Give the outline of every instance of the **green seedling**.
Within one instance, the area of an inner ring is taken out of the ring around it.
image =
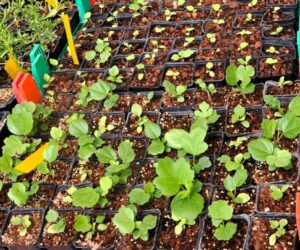
[[[217,112],[217,111],[210,107],[208,103],[204,102],[203,102],[199,104],[199,109],[194,112],[194,113],[196,119],[194,120],[200,119],[201,121],[205,121],[207,125],[213,124],[217,122],[220,117],[220,116]]]
[[[286,184],[287,185],[281,185],[283,186],[279,187],[275,185],[270,185],[271,194],[272,198],[276,201],[278,201],[282,199],[284,194],[291,186]]]
[[[27,233],[27,231],[31,225],[32,223],[29,215],[19,216],[21,215],[15,215],[11,217],[11,224],[14,226],[18,226],[20,228],[19,231],[19,235],[20,237],[24,237]]]
[[[250,124],[246,119],[246,114],[247,116],[246,109],[239,104],[233,110],[233,114],[232,114],[230,122],[233,124],[238,123],[240,123],[243,127],[248,128],[249,128]]]
[[[175,16],[176,16],[176,12],[169,10],[171,9],[166,9],[164,13],[165,15],[165,19],[166,21],[170,21],[174,15]]]
[[[17,206],[26,205],[31,196],[35,195],[38,192],[39,188],[39,183],[36,182],[31,185],[29,189],[29,183],[27,182],[16,182],[18,183],[14,183],[7,194],[10,200],[12,200]]]
[[[269,48],[265,51],[272,54],[280,54],[280,52],[273,46],[269,46],[271,47],[267,47]]]
[[[107,225],[103,223],[105,219],[105,216],[100,215],[96,217],[94,222],[91,222],[91,217],[87,215],[76,215],[75,220],[74,228],[76,231],[77,232],[86,234],[86,239],[91,240],[92,240],[92,238],[97,232],[101,232],[107,229]]]
[[[144,187],[145,188],[133,188],[129,194],[129,198],[130,204],[133,204],[141,206],[146,204],[150,201],[156,198],[160,198],[162,196],[161,192],[157,189],[155,187],[152,182],[148,182]]]
[[[64,233],[66,225],[66,219],[64,218],[60,218],[58,212],[54,210],[50,209],[47,213],[46,218],[45,216],[46,221],[51,225],[47,228],[47,233],[51,234],[55,234]]]
[[[88,61],[92,61],[95,63],[96,67],[99,67],[108,61],[111,56],[112,49],[111,48],[109,42],[105,41],[101,39],[97,39],[96,43],[95,48],[94,50],[87,51],[85,55],[85,59]]]
[[[184,50],[180,50],[179,52],[172,55],[171,58],[172,61],[178,61],[190,58],[193,54],[194,56],[195,51],[193,50],[188,49]]]
[[[276,232],[272,234],[269,238],[269,244],[270,246],[274,246],[275,245],[277,240],[283,236],[286,232],[286,230],[285,228],[288,224],[288,220],[286,219],[282,219],[280,220],[272,220],[270,221],[270,225],[272,230],[276,230]]]
[[[233,148],[238,149],[243,143],[247,141],[247,138],[245,137],[239,137],[235,140],[231,140],[229,144],[229,147],[235,147]]]
[[[206,68],[206,74],[207,74],[212,78],[216,77],[215,76],[215,72],[213,71],[214,65],[212,62],[207,62],[205,66]]]
[[[176,101],[180,103],[183,103],[185,99],[184,96],[185,91],[186,93],[187,87],[182,85],[176,86],[169,81],[168,80],[164,80],[163,85],[166,91],[172,98],[176,98]]]
[[[207,33],[206,36],[209,40],[211,44],[212,43],[216,43],[217,39],[216,38],[216,34],[214,33]]]
[[[248,7],[252,8],[253,7],[257,6],[258,2],[258,0],[252,0],[252,1],[248,3]]]
[[[192,44],[193,41],[194,43],[195,39],[194,37],[186,37],[185,39],[184,37],[184,42],[183,47],[185,47],[185,48]]]
[[[281,104],[278,98],[275,97],[270,95],[264,95],[264,101],[266,105],[270,107],[274,110],[276,111],[274,115],[276,116],[274,117],[283,117],[283,116],[285,112],[283,108],[282,109]]]
[[[243,50],[248,47],[249,43],[245,42],[241,42],[239,45],[238,50],[239,51]]]
[[[211,83],[207,85],[202,79],[198,79],[194,82],[201,88],[201,90],[206,92],[207,94],[208,99],[211,104],[212,99],[211,101],[211,95],[217,92],[214,84],[212,83]]]
[[[277,63],[278,61],[278,59],[269,57],[269,59],[268,57],[265,61],[265,63],[269,65],[273,65]]]
[[[278,85],[282,88],[287,85],[287,86],[293,83],[291,82],[293,81],[287,80],[286,81],[284,76],[283,76],[281,77],[280,78],[278,82]]]
[[[273,31],[270,33],[272,36],[277,36],[281,34],[283,32],[284,28],[281,26],[278,27]]]
[[[179,71],[176,69],[168,69],[166,72],[166,76],[170,77],[174,80],[178,80],[177,79],[180,75],[180,71]]]

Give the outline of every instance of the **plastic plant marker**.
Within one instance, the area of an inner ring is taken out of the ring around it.
[[[43,50],[40,45],[36,44],[35,44],[30,54],[31,67],[33,76],[41,92],[43,93],[43,85],[45,84],[44,75],[46,74],[50,74],[50,68],[45,54]]]
[[[298,192],[296,194],[296,222],[298,234],[298,235],[300,239],[300,191],[298,188]]]
[[[80,16],[81,22],[85,22],[85,14],[91,10],[91,5],[90,0],[76,0],[76,3],[78,10]]]
[[[45,1],[53,7],[53,8],[57,8],[58,7],[57,0],[47,0]]]
[[[75,65],[79,65],[79,62],[75,47],[72,34],[71,31],[70,23],[68,15],[64,14],[63,13],[62,17],[64,24],[65,29],[68,42],[69,48],[73,61]]]
[[[42,146],[36,151],[29,156],[15,167],[15,169],[23,173],[29,173],[36,168],[39,164],[43,162],[44,159],[43,154],[44,150],[48,147],[49,143],[46,143]]]
[[[6,62],[5,66],[5,70],[8,74],[13,81],[17,76],[19,72],[24,72],[24,70],[20,67],[15,58],[8,58],[10,59]]]
[[[14,93],[19,104],[23,102],[33,102],[37,104],[37,103],[41,102],[42,98],[42,96],[37,85],[32,76],[30,73],[27,73],[19,72],[12,84],[13,90]]]
[[[90,0],[90,3],[91,7],[94,6],[95,2],[95,0]]]

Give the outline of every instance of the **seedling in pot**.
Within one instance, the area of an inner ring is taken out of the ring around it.
[[[128,234],[132,234],[133,237],[136,241],[136,239],[140,239],[146,242],[149,238],[149,231],[155,228],[157,224],[157,219],[159,218],[155,215],[149,214],[143,217],[142,221],[136,219],[137,215],[137,211],[135,207],[133,206],[128,206],[126,207],[121,207],[118,211],[118,213],[114,216],[112,220],[114,224],[122,235]]]
[[[97,39],[96,45],[95,46],[95,50],[91,50],[87,52],[86,51],[85,58],[88,62],[93,61],[95,64],[96,68],[98,68],[102,65],[108,61],[111,56],[112,49],[111,48],[109,42],[105,41],[106,40]]]
[[[230,64],[226,69],[226,83],[230,86],[234,87],[234,90],[239,92],[244,96],[242,97],[246,98],[245,94],[250,94],[254,92],[255,90],[255,86],[251,81],[251,76],[252,78],[255,74],[255,69],[250,65],[240,65],[237,67],[236,65]],[[245,64],[246,63],[252,58],[248,56],[247,55]]]
[[[220,115],[216,113],[218,112],[211,107],[210,107],[208,103],[204,102],[203,102],[199,104],[199,109],[194,112],[196,123],[198,119],[202,121],[201,122],[205,121],[207,125],[208,126],[217,122],[220,117]]]
[[[166,76],[171,77],[172,77],[173,80],[177,80],[178,76],[180,76],[180,71],[176,70],[178,69],[171,70],[173,69],[168,69],[166,73]]]
[[[117,66],[113,66],[113,67],[109,69],[109,75],[108,80],[113,83],[117,85],[123,83],[123,76],[120,75],[120,71],[118,67]]]
[[[205,66],[206,68],[206,74],[207,74],[212,78],[216,77],[215,76],[215,72],[213,71],[214,67],[214,64],[211,62],[207,62]]]
[[[131,54],[126,57],[127,65],[127,69],[128,67],[130,62],[135,60],[135,55],[133,54]]]
[[[194,82],[201,88],[201,90],[206,92],[207,94],[208,99],[211,104],[211,94],[213,94],[217,92],[214,84],[212,83],[211,83],[207,85],[202,79],[198,79]]]
[[[246,16],[246,22],[255,22],[256,19],[255,18],[253,14],[251,13],[247,13]]]
[[[146,204],[150,201],[156,198],[160,198],[162,195],[160,191],[161,190],[156,189],[152,182],[148,182],[144,187],[144,188],[133,188],[129,194],[129,198],[130,204],[132,204],[141,206]]]
[[[275,36],[279,36],[284,29],[282,26],[278,26],[277,28],[276,26],[276,29],[270,33],[271,35]]]
[[[210,42],[211,43],[216,43],[217,39],[216,41],[216,34],[214,33],[207,33],[206,36]]]
[[[278,59],[269,57],[269,59],[268,57],[265,61],[266,64],[271,65],[275,65],[278,61]]]
[[[271,220],[270,223],[271,229],[276,230],[269,238],[269,244],[270,246],[274,246],[275,245],[277,240],[280,238],[286,233],[285,226],[288,225],[288,221],[286,219],[282,219],[280,220]]]
[[[246,119],[246,110],[243,106],[239,105],[238,105],[233,109],[233,113],[231,117],[231,121],[229,121],[233,124],[237,123],[241,123],[242,126],[246,128],[249,128],[250,124]]]
[[[293,168],[292,159],[292,155],[288,150],[284,150],[280,149],[269,140],[265,138],[260,138],[258,139],[252,140],[248,145],[248,150],[250,153],[253,159],[258,161],[267,163],[269,171],[274,171],[278,168],[281,168],[285,170],[289,170],[289,169]]]
[[[133,143],[128,140],[121,142],[118,148],[117,152],[112,148],[108,146],[105,146],[97,150],[96,154],[98,161],[104,164],[109,164],[106,170],[105,177],[107,177],[111,180],[112,186],[119,184],[127,184],[127,180],[130,175],[131,177],[132,171],[130,167],[131,162],[135,159],[135,154],[133,148],[132,149]],[[109,182],[109,181],[105,179],[105,182]]]
[[[166,21],[170,21],[173,16],[176,16],[176,12],[169,10],[171,9],[166,9],[165,12],[164,11]]]
[[[156,26],[154,29],[154,30],[157,34],[161,34],[165,32],[166,30],[166,28],[161,26]]]
[[[158,176],[154,179],[153,183],[161,192],[164,196],[169,197],[173,197],[170,207],[171,207],[172,219],[178,223],[175,228],[175,232],[177,235],[181,233],[185,227],[185,225],[194,225],[197,218],[202,211],[204,207],[204,199],[201,194],[199,194],[202,188],[202,183],[199,181],[194,179],[195,177],[195,173],[191,167],[189,161],[181,157],[174,161],[170,157],[166,157],[159,160],[156,166],[156,173]],[[167,174],[170,172],[174,173],[171,175]]]
[[[47,233],[51,234],[55,234],[62,233],[65,231],[66,224],[66,220],[64,218],[60,218],[58,212],[50,209],[45,217],[46,221],[51,225],[47,228]]]
[[[280,77],[280,78],[278,82],[278,84],[282,89],[285,85],[289,85],[292,84],[292,81],[288,80],[285,80],[285,77],[284,76]]]
[[[283,198],[284,194],[291,186],[287,184],[286,185],[282,185],[281,187],[274,185],[270,185],[271,195],[274,200],[277,201],[281,200]]]
[[[29,198],[38,192],[39,188],[39,183],[36,182],[31,185],[29,189],[29,183],[27,182],[16,182],[18,183],[14,183],[10,189],[9,188],[8,196],[17,206],[24,205],[28,202]]]
[[[28,228],[30,227],[32,223],[29,215],[19,216],[14,216],[16,215],[12,216],[10,221],[13,226],[18,226],[20,228],[19,231],[19,236],[22,237],[26,235],[27,233]]]
[[[93,236],[98,232],[99,232],[103,231],[107,229],[107,225],[103,223],[105,219],[105,216],[100,215],[96,217],[95,222],[91,222],[91,217],[88,215],[76,215],[75,220],[74,228],[76,231],[77,232],[82,233],[86,233],[86,237],[88,240],[92,240]]]
[[[219,201],[214,201],[208,208],[208,214],[210,215],[212,223],[216,228],[214,232],[214,236],[217,240],[224,241],[229,241],[235,234],[237,230],[237,224],[233,222],[229,221],[232,219],[233,213],[233,209],[230,205],[229,206],[227,201],[221,200],[217,200]]]
[[[272,54],[280,54],[280,53],[274,46],[271,46],[265,51]]]
[[[119,13],[118,11],[114,11],[111,15],[112,16],[109,16],[106,20],[108,21],[106,22],[113,23],[112,26],[112,28],[117,27],[118,27],[118,22],[117,18],[119,14]]]
[[[139,73],[138,74],[138,80],[140,80],[140,81],[144,79],[146,74],[145,67],[145,65],[141,63],[140,63],[136,65],[136,67]]]
[[[217,159],[220,160],[218,161],[225,163],[225,167],[228,172],[230,172],[234,171],[234,175],[233,176],[229,175],[228,174],[224,180],[224,185],[225,189],[229,192],[227,194],[233,201],[234,202],[238,204],[242,204],[246,203],[250,200],[250,196],[246,193],[241,193],[237,194],[237,188],[242,187],[246,183],[248,176],[248,172],[243,165],[245,160],[247,160],[251,157],[249,153],[242,154],[240,153],[235,156],[233,160],[228,156],[227,155],[223,155]]]
[[[264,95],[264,101],[266,105],[270,107],[275,111],[276,111],[274,115],[276,116],[274,117],[283,117],[283,116],[285,112],[285,111],[281,106],[281,105],[280,101],[276,97],[269,95]]]
[[[231,140],[229,144],[229,147],[235,147],[233,148],[238,149],[246,140],[247,142],[247,138],[245,137],[239,137],[235,140]]]
[[[143,0],[134,0],[134,2],[133,0],[131,4],[130,2],[129,9],[130,9],[134,11],[134,13],[140,13],[138,12],[144,13],[144,12],[147,8],[147,1]]]
[[[248,5],[250,8],[254,7],[258,4],[258,0],[252,0],[252,1],[248,3]]]
[[[186,37],[185,39],[184,37],[184,42],[183,47],[187,48],[185,47],[187,47],[195,41],[195,38],[193,37]]]
[[[172,61],[178,61],[190,58],[195,52],[196,51],[188,49],[186,50],[180,50],[179,52],[172,55],[171,58]]]
[[[236,50],[239,51],[243,50],[247,48],[249,44],[246,42],[241,42],[239,45],[238,49]]]
[[[184,98],[184,93],[186,92],[187,88],[186,86],[181,86],[183,85],[176,86],[169,81],[168,80],[164,80],[163,85],[165,89],[165,90],[168,94],[174,98],[176,98],[177,102],[182,103],[183,103],[185,99]]]

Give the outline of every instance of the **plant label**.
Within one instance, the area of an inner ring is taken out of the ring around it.
[[[14,80],[17,76],[19,72],[24,72],[24,71],[19,65],[16,59],[14,58],[8,58],[10,59],[6,62],[5,66],[5,70],[8,74],[11,79]]]
[[[68,42],[69,48],[69,50],[71,54],[73,61],[73,62],[75,65],[79,65],[78,57],[76,51],[75,47],[71,30],[70,23],[68,15],[64,14],[63,13],[62,17],[65,29]]]
[[[45,1],[53,7],[53,8],[57,8],[58,7],[57,0],[47,0]]]
[[[26,174],[31,172],[33,170],[41,163],[44,161],[43,153],[46,148],[48,147],[49,143],[45,143],[45,144],[38,149],[38,150],[33,153],[28,157],[16,166],[15,169],[21,172]]]

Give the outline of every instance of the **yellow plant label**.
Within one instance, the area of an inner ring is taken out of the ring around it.
[[[9,58],[9,59],[6,63],[4,68],[7,73],[8,73],[9,77],[13,80],[15,79],[17,75],[20,71],[24,72],[24,70],[20,67],[15,58]]]
[[[43,153],[46,148],[48,147],[49,143],[46,143],[42,146],[36,151],[29,156],[15,167],[15,169],[26,174],[31,172],[33,170],[41,163],[44,161]]]
[[[68,15],[64,14],[63,13],[62,17],[65,29],[68,42],[69,48],[69,50],[71,54],[73,61],[73,62],[75,65],[79,65],[78,57],[76,51],[75,47],[71,30],[70,23]]]
[[[46,0],[46,2],[48,2],[53,8],[57,8],[58,7],[57,0]]]

